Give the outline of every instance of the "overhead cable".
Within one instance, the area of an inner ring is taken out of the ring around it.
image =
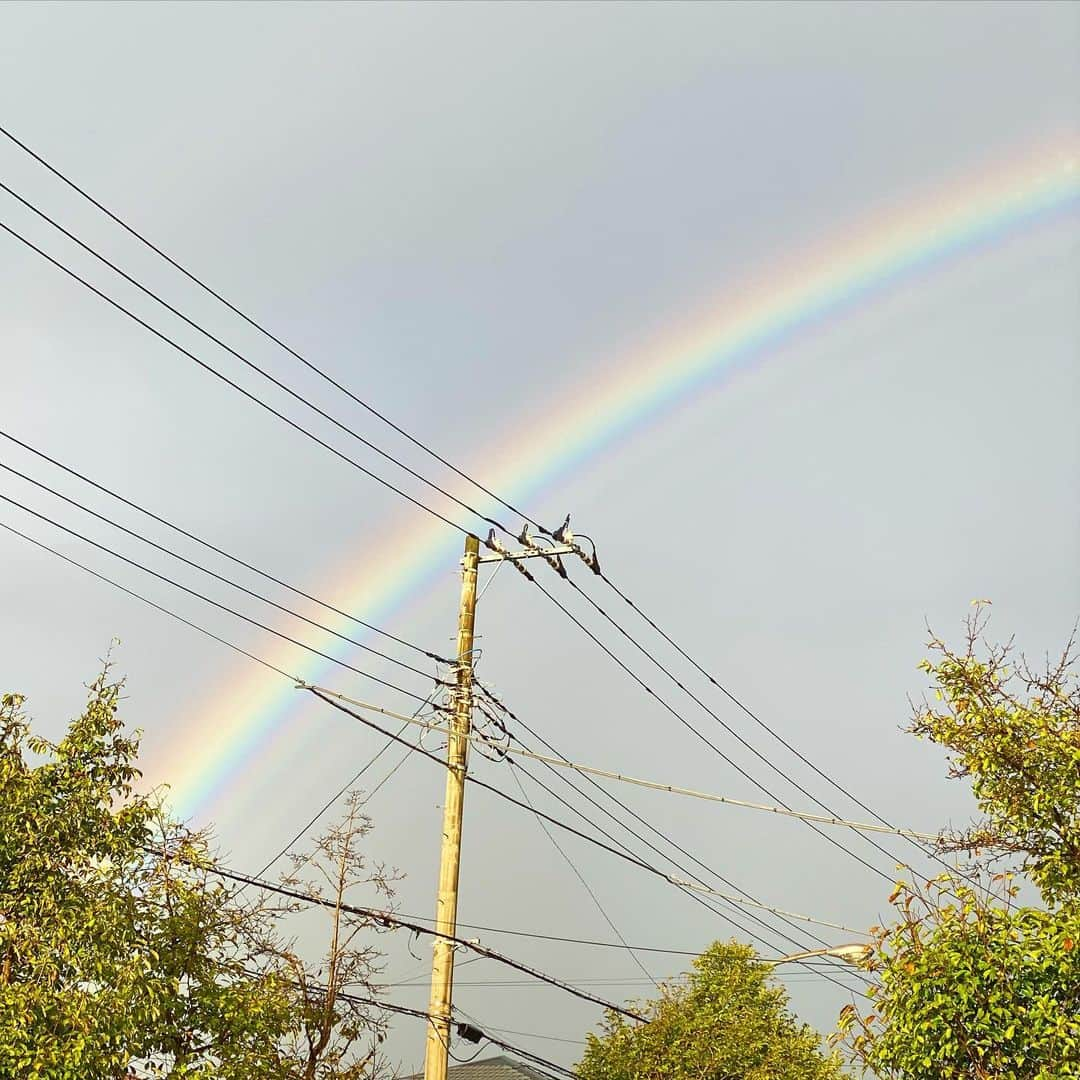
[[[462,1025],[458,1026],[459,1037],[464,1037],[468,1041],[485,1041],[524,1060],[555,1071],[559,1077],[566,1077],[575,1080],[576,1074],[564,1067],[488,1033],[476,1021],[462,1033]],[[356,994],[344,988],[335,989],[335,998],[355,1004],[365,1005],[382,1011],[428,1021],[439,1019],[429,1012],[390,1002],[374,997]],[[545,1037],[523,1032],[506,1032],[540,1038]],[[329,986],[314,984],[318,989],[328,992]],[[504,1029],[491,1028],[492,1031],[503,1032]],[[262,974],[248,971],[249,975]]]
[[[0,181],[0,188],[81,248],[160,305],[282,391],[401,470],[441,495],[477,516],[490,526],[505,529],[499,522],[476,509],[442,486],[426,477],[374,443],[251,360],[158,295],[7,185]],[[115,305],[146,328],[153,329],[126,309]]]
[[[637,1013],[591,994],[542,971],[479,943],[441,932],[401,917],[391,911],[340,902],[319,895],[247,875],[213,861],[204,869],[227,880],[248,885],[302,902],[360,916],[385,926],[403,928],[416,934],[439,938],[557,987],[574,996],[614,1011],[631,1019],[642,1021],[644,1017]]]
[[[58,550],[4,522],[0,522],[0,527],[44,551],[77,568],[216,642],[295,683],[298,677],[186,618]],[[463,927],[485,930],[489,932],[599,947],[623,948],[621,945],[546,934],[533,933],[473,924],[459,923]],[[679,950],[670,950],[634,945],[635,951],[651,951],[678,954]],[[388,739],[388,745],[403,741],[391,735]],[[689,893],[702,903],[707,903],[704,897]],[[780,934],[792,943],[799,943],[785,934]],[[743,928],[743,932],[752,937],[757,936]],[[695,955],[688,951],[683,955]]]
[[[738,764],[660,695],[648,684],[538,580],[533,579],[535,584],[548,599],[558,608],[623,671],[667,712],[754,786],[785,809],[792,809],[783,800]],[[892,883],[892,878],[832,836],[824,832],[813,823],[808,821],[807,826],[834,846],[884,880]]]
[[[623,944],[630,957],[655,988],[659,989],[659,984],[642,962],[638,955],[630,948],[618,927],[607,911],[587,879],[552,833],[545,822],[537,818],[538,826],[577,879],[610,929]],[[512,769],[511,776],[526,803],[535,810],[516,771]]]
[[[266,668],[293,681],[297,678],[270,662],[148,598],[52,547],[4,522],[0,521],[0,527],[35,546],[80,569],[97,579],[136,599],[175,620]]]
[[[142,506],[0,428],[0,436],[50,464],[184,537],[277,585],[379,635],[438,663],[449,665],[454,662],[362,619],[331,604],[221,548]]]
[[[205,370],[251,401],[348,464],[418,508],[464,535],[469,535],[469,530],[370,470],[348,455],[239,384],[127,308],[5,223],[0,220],[0,228],[38,254],[70,277]]]
[[[804,921],[852,933],[865,933],[853,928],[762,904],[756,904],[741,898],[737,900],[731,896],[706,887],[674,878],[658,868],[597,839],[566,823],[513,797],[508,793],[481,780],[473,774],[466,774],[465,780],[489,791],[549,823],[613,854],[665,880],[669,883],[731,900]],[[347,714],[387,736],[391,734],[360,713],[354,711],[334,698],[326,695],[321,689],[301,682],[299,686],[338,710]],[[399,741],[444,767],[444,762],[432,753],[403,739],[395,737]]]
[[[627,815],[700,869],[747,899],[757,901],[756,897],[685,848],[676,840],[656,827],[616,794],[587,774],[578,774],[546,765],[546,769],[605,816],[666,861],[702,885],[707,883],[697,873],[666,852],[574,782],[578,777]],[[477,684],[480,691],[513,721],[563,762],[569,764],[569,758],[563,754],[547,739],[492,694],[481,684]],[[757,934],[715,906],[701,894],[681,889],[689,898],[729,921],[749,937],[772,947]],[[524,770],[531,780],[626,851],[631,851],[626,845],[602,829],[574,805],[560,798],[535,775]],[[789,934],[770,925],[752,912],[741,912],[764,928],[790,942],[797,940]],[[778,920],[801,933],[805,933],[822,945],[828,944],[821,936],[798,925],[779,915]],[[511,738],[527,749],[520,737],[511,732]]]
[[[0,499],[114,557],[176,588],[283,640],[363,677],[418,701],[427,701],[424,697],[313,647],[187,586],[112,549],[6,495],[0,494]],[[441,711],[442,706],[433,706]]]
[[[283,349],[314,373],[442,465],[517,516],[528,521],[547,535],[549,531],[524,512],[489,489],[473,477],[459,468],[332,377],[230,301],[160,248],[4,127],[0,126],[0,132],[12,142],[137,240],[187,278],[221,303],[259,333]]]
[[[244,396],[266,410],[338,457],[402,498],[460,532],[468,535],[467,529],[384,478],[373,472],[314,433],[272,406],[175,341],[95,286],[5,223],[0,221],[0,227],[31,249],[105,301]],[[715,745],[684,719],[665,700],[661,698],[637,675],[593,634],[535,578],[529,573],[529,578],[568,616],[644,689],[724,759],[770,797],[782,802],[778,797],[736,764]],[[369,442],[305,399],[299,394],[239,354],[235,354],[246,364],[294,397],[302,401],[315,411],[352,434],[366,445],[373,446]],[[452,495],[384,452],[373,448],[425,483],[441,492],[485,521],[512,536],[513,532],[496,520],[469,506],[456,496]],[[834,838],[820,832],[813,823],[807,822],[808,827],[818,832],[829,842],[855,859],[885,880],[891,880],[889,876],[878,869]],[[770,766],[800,790],[805,790],[770,761]],[[868,841],[895,861],[895,857],[891,855],[872,840]],[[66,230],[57,225],[67,236]]]
[[[755,747],[728,724],[710,707],[688,687],[661,661],[639,642],[592,597],[569,577],[569,584],[611,625],[644,656],[711,717],[730,735],[771,770],[828,813],[830,822],[839,819],[839,814]],[[871,838],[864,839],[894,863],[903,862]],[[863,831],[889,832],[902,837],[905,833],[890,827],[880,827]],[[908,833],[905,838],[913,839],[912,834]],[[760,790],[768,790],[759,784]],[[811,821],[807,816],[802,820]]]
[[[308,617],[257,592],[133,530],[6,463],[0,461],[1,468],[104,523],[168,556],[281,612],[299,620],[345,642],[426,679],[431,677],[429,673]],[[434,653],[425,654],[437,660]]]
[[[415,437],[290,346],[169,255],[6,128],[0,127],[0,132],[31,157],[141,243],[222,304],[262,335],[282,348],[315,374],[457,475],[519,517],[529,522],[549,537],[553,533],[525,512],[500,496]],[[705,669],[613,582],[597,565],[594,569],[610,588],[706,678],[748,716],[823,779],[887,827],[888,822],[817,766],[761,719]],[[200,331],[234,354],[239,355],[84,243],[27,200],[3,184],[10,194],[96,257]],[[454,496],[411,470],[406,470],[423,482],[458,502],[490,524],[509,534],[505,526],[461,502]],[[407,467],[368,442],[368,445],[403,469]]]
[[[551,757],[511,746],[498,745],[499,752],[529,759],[582,773],[605,778],[649,789],[727,805],[767,812],[778,815],[861,831],[893,834],[929,841],[938,839],[934,835],[915,831],[825,816],[703,792],[688,788],[644,779],[567,760],[561,757]],[[448,734],[447,728],[411,717],[403,718],[371,704],[322,687],[313,687],[305,683],[300,688],[307,689],[319,689],[323,693],[360,708],[372,709],[420,728]],[[471,733],[463,737],[474,743],[492,743],[481,734]]]

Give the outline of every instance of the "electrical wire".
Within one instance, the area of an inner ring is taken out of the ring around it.
[[[355,994],[343,988],[338,988],[335,993],[336,998],[355,1004],[364,1005],[383,1011],[431,1022],[445,1022],[445,1019],[425,1011],[367,996]],[[576,1074],[527,1050],[488,1035],[478,1026],[475,1031],[481,1038],[506,1051],[531,1062],[540,1062],[547,1068],[557,1070],[560,1075],[576,1080]],[[329,992],[329,986],[319,984],[319,989]],[[246,974],[256,977],[259,973],[248,970]],[[504,1030],[492,1028],[495,1032]]]
[[[644,1020],[639,1014],[601,998],[479,943],[442,932],[402,918],[392,911],[345,903],[241,873],[216,861],[206,866],[207,871],[226,880],[252,885],[262,890],[302,902],[363,917],[381,925],[406,929],[413,933],[442,939],[563,990],[571,995],[614,1011],[630,1019]]]
[[[272,671],[294,682],[297,678],[272,663],[170,610],[134,590],[127,587],[29,535],[0,520],[0,527],[35,546],[80,569],[97,579],[136,599],[188,627]]]
[[[951,871],[956,869],[940,858],[937,852],[918,842],[918,838],[906,835],[903,830],[898,830],[885,818],[818,766],[762,718],[705,668],[661,627],[622,589],[601,570],[597,569],[596,573],[614,593],[642,619],[700,674],[751,720],[818,776],[885,827],[911,842],[924,854]]]
[[[568,577],[569,584],[580,596],[644,656],[745,748],[775,773],[824,810],[834,819],[840,819],[840,814],[814,795],[801,784],[743,737],[676,676],[668,667],[639,642],[593,598],[572,579]],[[895,864],[904,862],[871,838],[862,838]],[[890,827],[887,832],[898,833],[896,829]],[[761,790],[767,790],[759,784]]]
[[[235,305],[92,196],[83,188],[7,129],[0,126],[2,134],[83,198],[187,278],[217,300],[251,327],[291,355],[311,371],[431,457],[518,517],[528,521],[548,536],[551,532],[521,510],[485,486],[473,477],[459,468],[332,377]]]
[[[291,674],[251,652],[191,621],[135,591],[4,522],[0,522],[0,527],[31,544],[149,606],[163,614],[295,683],[298,677]],[[478,924],[458,923],[464,927],[494,933],[596,947],[623,948],[621,944],[602,942],[585,939],[491,927]],[[634,945],[635,951],[644,951],[691,956],[696,954],[690,951],[665,949],[657,947]],[[796,939],[781,935],[794,944],[801,945]],[[387,745],[393,745],[398,739],[389,737]],[[751,932],[743,930],[751,937],[757,936]],[[703,898],[695,896],[697,900],[704,902]]]
[[[201,593],[110,548],[6,495],[0,493],[0,499],[65,532],[160,580],[172,585],[176,588],[279,638],[365,678],[421,702],[426,702],[425,698],[415,693],[325,653]],[[112,584],[117,584],[101,575],[96,575]],[[29,539],[24,533],[17,534]],[[438,710],[443,707],[435,706]],[[45,547],[44,543],[38,546]]]
[[[257,404],[353,466],[372,479],[414,505],[461,532],[467,534],[468,530],[414,497],[384,478],[373,472],[258,397],[176,342],[83,278],[61,262],[30,241],[4,222],[0,222],[0,226],[12,236],[31,249],[137,323],[171,346],[253,402]],[[481,519],[511,536],[515,535],[498,521],[476,510],[460,499],[424,477],[377,447],[310,402],[301,395],[211,335],[207,334],[251,368],[337,426],[351,434],[357,439],[429,486],[443,494]],[[772,798],[784,805],[778,797],[758,781],[755,780],[709,740],[677,713],[665,700],[661,698],[639,677],[594,635],[534,578],[529,574],[530,579],[567,615],[598,644],[606,653],[644,689],[682,722],[688,729],[692,731],[734,768]],[[807,822],[808,827],[824,837],[827,841],[857,860],[874,873],[886,880],[891,881],[890,876],[884,873],[840,842],[817,829],[812,823]],[[149,292],[118,268],[88,247],[49,218],[42,214],[52,224],[111,267],[134,283]],[[749,748],[775,771],[799,790],[805,792],[804,788],[758,751],[751,747]],[[613,624],[648,656],[656,662],[654,658],[612,619]],[[869,843],[895,862],[899,861],[876,842],[868,839]],[[192,321],[160,300],[154,293],[149,294],[188,322]],[[749,747],[738,735],[734,736]],[[196,323],[191,324],[202,330]],[[819,800],[815,799],[821,805]]]
[[[547,598],[558,608],[623,671],[642,689],[681,724],[754,786],[785,809],[792,809],[788,804],[739,765],[654,690],[539,581],[534,578],[534,583]],[[832,836],[824,832],[811,822],[804,822],[808,827],[843,852],[860,863],[876,875],[892,884],[893,879]],[[789,778],[781,770],[780,774],[797,787],[797,783]]]
[[[654,987],[660,987],[639,957],[630,948],[621,932],[578,867],[559,843],[544,821],[536,818],[538,825],[561,858],[569,867],[590,898],[604,920],[615,935],[626,948],[628,954]],[[526,803],[535,811],[535,807],[529,798],[522,783],[515,770],[511,770],[511,776]]]
[[[587,774],[574,774],[573,778],[564,771],[545,764],[546,769],[621,828],[669,863],[701,884],[707,884],[698,874],[660,849],[651,841],[574,783],[578,776],[617,807],[711,876],[748,899],[757,901],[756,897],[704,862],[655,826],[625,802]],[[568,764],[569,760],[550,742],[497,699],[485,687],[479,686],[483,693],[542,745]],[[685,894],[714,913],[724,917],[749,937],[771,947],[764,939],[714,906],[701,895],[682,888]],[[798,940],[785,932],[776,929],[751,912],[742,912],[754,921],[790,943]],[[590,822],[594,828],[600,828],[572,804],[560,800],[584,820]],[[534,775],[525,770],[527,775],[553,797],[559,798]],[[799,933],[806,931],[781,915],[778,919]],[[601,829],[603,834],[629,852],[629,848]],[[821,936],[811,932],[810,936],[820,944],[828,944]],[[518,736],[512,736],[519,744],[524,745]]]
[[[345,784],[340,787],[282,848],[255,873],[253,877],[260,878],[309,832],[310,830],[329,810],[395,743],[394,739],[387,739],[383,745]],[[367,797],[364,804],[389,780],[411,755],[411,750],[407,752]],[[402,734],[408,727],[403,723],[397,734]],[[242,887],[238,893],[243,891]]]
[[[389,481],[370,470],[351,457],[239,384],[118,302],[32,242],[1,220],[0,228],[38,254],[70,277],[205,370],[248,399],[354,468],[423,511],[466,536],[470,535],[468,529],[409,494]]]
[[[82,570],[170,617],[284,677],[294,681],[296,677],[227,640],[81,563],[1,521],[1,527],[41,549]],[[490,932],[577,944],[586,944],[596,947],[624,947],[611,943],[593,942],[589,940],[530,933],[502,928],[495,928],[463,923],[459,925]],[[636,951],[652,951],[674,953],[678,951],[635,946]],[[785,934],[780,935],[796,944],[800,944]],[[821,973],[830,981],[836,981],[827,974]],[[388,743],[401,740],[397,738],[389,738]],[[749,937],[757,937],[753,933],[745,930]],[[688,952],[684,955],[694,955]]]
[[[4,523],[0,522],[4,528],[25,540],[44,550],[81,569],[102,581],[113,586],[169,616],[199,632],[287,678],[295,681],[296,677],[271,664],[259,657],[175,613],[151,600],[69,557],[34,538]],[[737,923],[742,931],[752,937],[758,937],[753,932]],[[792,938],[788,935],[781,933],[782,937],[801,947],[801,943]],[[685,891],[684,886],[677,886]],[[729,921],[735,922],[728,917]]]
[[[526,749],[497,745],[499,753],[519,756],[542,763],[657,791],[733,806],[767,812],[772,814],[860,831],[884,833],[933,841],[935,836],[910,830],[830,817],[713,794],[679,786],[648,780],[593,766],[567,760],[561,756],[549,757]],[[323,693],[362,708],[374,708],[370,704],[323,687],[316,687]],[[448,728],[411,717],[405,720],[406,725],[412,725],[427,730],[448,734]],[[495,746],[485,735],[475,732],[461,736],[475,744],[488,743]]]
[[[676,880],[658,868],[632,855],[626,853],[520,800],[471,774],[465,774],[465,780],[487,790],[543,820],[588,842],[663,879],[669,883],[690,888],[699,888],[708,893],[727,899],[732,898],[703,886],[695,886]],[[354,711],[333,698],[327,696],[317,688],[304,684],[300,688],[312,693],[321,700],[387,736],[391,734],[360,713]],[[762,905],[756,905],[768,911],[854,933],[862,933],[848,927]],[[393,736],[398,741],[443,766],[443,762],[435,755],[401,738]]]
[[[0,428],[0,436],[19,447],[145,516],[182,536],[281,587],[375,633],[438,663],[450,665],[452,661],[361,619],[313,595],[221,548],[142,506]]]
[[[552,532],[515,505],[507,501],[395,423],[259,323],[148,239],[6,128],[0,127],[1,133],[51,173],[190,280],[216,299],[249,325],[290,354],[312,372],[460,477],[513,513],[551,537]],[[137,281],[8,186],[0,184],[13,197],[117,273],[202,333],[293,396],[417,479],[438,491],[489,524],[512,536],[506,526],[473,508],[438,485],[433,483],[319,409],[300,395],[243,357],[230,347]],[[755,722],[818,775],[886,826],[890,823],[814,764],[738,699],[675,641],[606,575],[595,569],[608,586],[707,679]],[[729,728],[726,729],[781,775],[809,797],[814,798]],[[399,494],[458,529],[462,528],[389,484]],[[622,628],[596,605],[599,610],[652,661],[659,663]],[[162,335],[95,289],[97,293],[159,336]],[[68,273],[72,273],[32,244],[29,245]],[[815,798],[814,801],[834,816],[840,816]],[[896,862],[895,857],[876,844],[873,845]],[[693,696],[670,672],[666,672],[685,691]],[[9,228],[8,231],[25,243],[30,243]],[[934,853],[929,853],[944,865],[949,866]],[[379,483],[387,482],[369,473]],[[591,603],[593,599],[579,589]],[[704,706],[722,725],[724,723]]]
[[[308,617],[257,592],[131,529],[4,462],[0,461],[0,468],[12,474],[104,523],[168,556],[281,612],[299,620],[345,642],[426,679],[431,678],[429,673]],[[438,659],[434,653],[425,652],[425,655]]]
[[[136,279],[6,184],[0,181],[0,188],[85,251],[174,315],[282,391],[407,474],[456,504],[474,514],[491,526],[504,529],[500,523],[472,507],[444,487],[426,477],[372,442],[226,343]],[[149,329],[147,324],[119,305],[114,305]],[[8,229],[14,236],[19,235]]]

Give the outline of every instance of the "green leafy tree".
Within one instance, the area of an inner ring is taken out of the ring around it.
[[[157,797],[136,792],[138,738],[126,734],[117,712],[122,688],[105,671],[89,688],[87,708],[55,745],[32,734],[20,695],[0,698],[0,1077],[22,1080],[123,1080],[146,1077],[192,1080],[354,1080],[380,1075],[381,1022],[350,991],[371,997],[379,956],[339,908],[334,911],[325,964],[309,966],[280,932],[294,909],[271,904],[258,892],[244,900],[216,874],[205,836],[172,822]],[[370,824],[352,805],[344,823],[321,841],[311,871],[329,874],[331,893],[339,902],[362,879],[389,890],[388,878],[378,866],[367,872],[358,846]],[[298,880],[303,891],[319,891]]]
[[[1057,1080],[1080,1076],[1080,784],[1080,703],[1072,642],[1056,661],[1035,672],[1021,657],[1014,665],[1011,648],[985,642],[986,611],[981,606],[968,623],[965,647],[957,653],[936,638],[930,642],[935,656],[921,665],[933,682],[932,698],[917,705],[911,731],[947,749],[952,776],[970,781],[983,818],[970,828],[942,836],[941,848],[968,857],[962,869],[926,882],[901,882],[892,896],[897,921],[878,930],[868,966],[876,978],[869,1011],[849,1006],[841,1014],[838,1036],[862,1065],[888,1080]],[[1024,891],[1023,873],[1043,896],[1043,906],[1020,904]]]
[[[832,1080],[842,1075],[837,1059],[823,1053],[819,1034],[790,1015],[786,991],[769,978],[769,966],[758,960],[750,947],[733,943],[717,943],[695,960],[687,985],[662,984],[659,999],[639,1004],[635,1009],[649,1020],[644,1025],[609,1012],[601,1036],[590,1034],[578,1074],[584,1080]]]
[[[31,734],[19,695],[6,695],[0,703],[0,1075],[34,1080],[110,1079],[127,1075],[218,1078],[226,1080],[277,1075],[276,1039],[289,1022],[290,1000],[285,984],[273,972],[259,971],[272,930],[272,916],[259,900],[236,905],[226,889],[209,877],[205,838],[170,823],[155,799],[135,794],[137,740],[125,734],[116,712],[121,688],[105,671],[91,687],[87,707],[55,745]]]

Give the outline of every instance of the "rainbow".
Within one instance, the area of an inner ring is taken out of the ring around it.
[[[727,298],[696,325],[660,341],[629,362],[620,358],[533,419],[515,424],[515,431],[528,431],[526,439],[488,449],[472,473],[513,502],[525,503],[575,468],[620,442],[628,433],[667,414],[677,403],[718,385],[800,333],[837,318],[919,274],[999,242],[1025,228],[1074,211],[1080,203],[1077,145],[1058,146],[955,184],[916,205],[871,222],[845,239],[769,272],[767,285]],[[186,711],[175,738],[149,770],[169,780],[173,809],[183,817],[205,817],[232,789],[242,772],[257,775],[281,754],[301,697],[289,682],[246,662],[244,668],[200,708]],[[382,624],[455,565],[461,538],[440,523],[411,512],[406,525],[382,535],[366,537],[365,556],[345,562],[318,593],[373,623]],[[290,646],[268,645],[261,654],[276,665],[310,682],[320,682],[329,664]],[[327,634],[308,640],[323,651],[344,658],[349,647]],[[355,633],[355,627],[339,619],[338,630]]]

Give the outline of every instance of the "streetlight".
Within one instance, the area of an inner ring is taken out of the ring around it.
[[[873,951],[872,946],[864,943],[853,943],[826,948],[799,952],[785,956],[773,961],[773,965],[816,957],[832,957],[856,966],[861,966],[869,957]]]

